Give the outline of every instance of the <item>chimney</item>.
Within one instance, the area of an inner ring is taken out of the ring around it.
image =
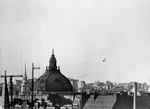
[[[133,105],[133,109],[136,109],[136,105],[137,97],[137,84],[138,83],[134,82],[134,94]]]

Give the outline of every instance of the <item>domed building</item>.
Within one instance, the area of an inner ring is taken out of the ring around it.
[[[66,93],[71,92],[72,94],[73,90],[73,87],[70,82],[61,72],[59,67],[57,67],[57,61],[54,54],[54,50],[53,49],[51,57],[49,61],[49,67],[46,67],[46,70],[44,74],[37,79],[37,83],[38,83],[37,89],[44,93]]]

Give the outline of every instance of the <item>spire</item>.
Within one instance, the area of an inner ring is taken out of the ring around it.
[[[24,79],[25,83],[27,81],[27,77],[26,68],[26,63],[25,65],[25,70]]]
[[[21,87],[21,92],[25,93],[26,92],[26,88],[27,78],[26,68],[26,64],[24,64],[25,66],[25,71],[23,77],[23,81]]]
[[[26,63],[25,65],[25,76],[26,74]]]
[[[52,49],[52,54],[54,54],[54,49]]]

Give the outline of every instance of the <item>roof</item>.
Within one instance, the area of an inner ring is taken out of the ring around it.
[[[69,80],[62,74],[61,73],[59,70],[55,71],[46,70],[46,71],[42,76],[38,78],[39,86],[42,90],[43,88],[42,92],[43,91],[49,92],[47,91],[54,92],[72,92],[73,90],[73,88]]]
[[[98,95],[96,98],[95,95],[90,95],[90,96],[87,100],[84,106],[83,105],[83,109],[133,109],[133,96],[131,96],[126,93],[119,93],[117,94],[118,93],[111,95]],[[150,109],[150,103],[149,105],[150,99],[150,94],[144,94],[146,95],[138,96],[137,97],[137,109]]]

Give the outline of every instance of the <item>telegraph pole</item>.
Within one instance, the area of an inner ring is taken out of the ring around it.
[[[34,67],[34,63],[32,63],[32,108],[33,109],[34,104],[33,103],[34,103],[33,99],[34,93],[34,69],[40,69],[40,67]]]

